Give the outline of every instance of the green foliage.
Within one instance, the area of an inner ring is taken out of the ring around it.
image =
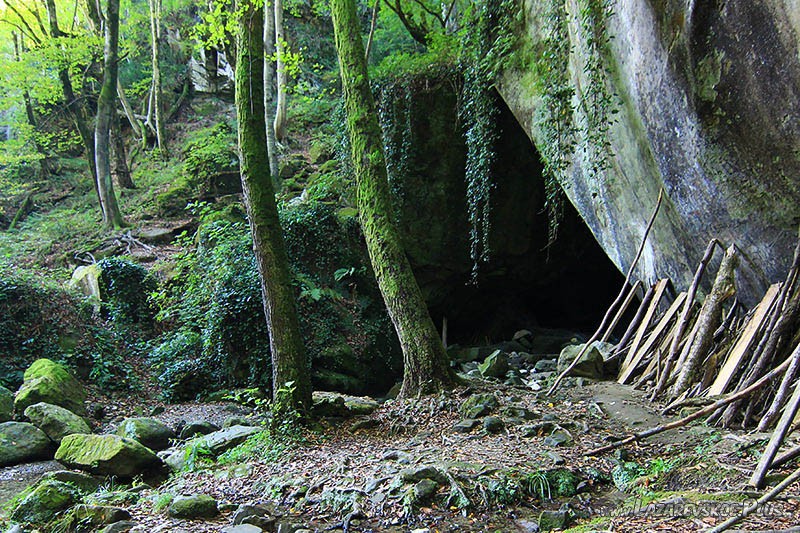
[[[238,158],[235,134],[232,127],[225,122],[220,122],[213,126],[195,131],[187,139],[183,152],[183,171],[189,182],[190,186],[195,187],[207,186],[210,181],[221,172],[238,170]]]
[[[190,472],[207,468],[214,464],[214,455],[207,443],[205,437],[200,436],[186,443],[184,447],[184,452],[185,470]]]
[[[97,265],[101,273],[99,280],[102,302],[110,320],[120,326],[138,325],[146,330],[151,326],[155,315],[155,310],[150,300],[150,293],[156,290],[157,282],[147,269],[139,264],[124,258],[114,257],[99,261]]]

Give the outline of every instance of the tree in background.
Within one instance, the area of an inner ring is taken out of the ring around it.
[[[273,83],[275,79],[275,65],[272,59],[275,52],[275,11],[267,1],[264,10],[265,19],[264,24],[264,84],[265,106],[266,145],[270,169],[273,179],[273,186],[277,191],[280,186],[278,175],[277,141],[275,131],[275,101],[273,87]]]
[[[95,142],[96,174],[97,187],[101,205],[104,225],[108,228],[116,228],[123,227],[124,223],[114,190],[111,168],[111,129],[113,116],[116,112],[118,64],[119,19],[120,0],[108,0],[105,21],[105,36],[103,70],[103,79],[100,94],[98,98],[95,131]]]
[[[162,151],[162,155],[166,155],[167,148],[164,130],[161,74],[160,63],[160,46],[159,41],[161,37],[161,0],[149,0],[151,34],[152,60],[152,83],[150,97],[150,112],[148,114],[148,120],[152,119],[154,123],[152,126],[156,134],[156,143],[158,148]]]
[[[264,21],[263,4],[256,0],[239,0],[237,7],[238,16],[236,37],[237,61],[235,76],[235,96],[238,124],[238,134],[240,154],[240,169],[245,201],[259,270],[272,356],[273,378],[273,398],[278,401],[281,390],[289,391],[289,400],[297,409],[306,410],[311,404],[311,388],[307,358],[300,331],[282,230],[279,221],[266,147],[266,131],[264,101],[264,54],[263,29]]]
[[[286,135],[286,124],[287,120],[286,107],[287,85],[287,75],[285,62],[286,44],[283,17],[283,4],[282,0],[273,0],[274,4],[275,53],[276,63],[276,101],[274,125],[275,136],[279,140],[283,140]]]
[[[374,100],[370,87],[355,0],[331,0],[330,4],[338,53],[353,163],[356,177],[357,201],[359,215],[371,262],[385,303],[398,335],[404,358],[404,376],[401,395],[405,397],[439,390],[450,385],[452,380],[444,347],[432,320],[401,243],[400,236],[392,221],[392,208],[381,134]]]

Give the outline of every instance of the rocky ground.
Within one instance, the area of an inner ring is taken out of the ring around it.
[[[133,475],[110,477],[122,460],[98,469],[98,462],[88,465],[59,448],[55,458],[76,469],[67,474],[58,461],[39,462],[0,470],[0,496],[5,500],[3,516],[32,518],[31,494],[15,494],[45,475],[37,490],[66,491],[70,501],[37,525],[14,531],[170,531],[240,533],[314,531],[563,531],[698,531],[719,522],[759,496],[746,488],[747,475],[768,435],[724,432],[701,425],[681,429],[602,457],[586,457],[584,452],[633,432],[667,420],[636,391],[613,382],[570,377],[566,387],[551,398],[544,391],[558,362],[554,359],[511,356],[479,349],[462,365],[463,384],[447,394],[411,400],[378,401],[331,394],[315,394],[318,422],[305,429],[264,432],[267,416],[251,406],[254,399],[247,394],[235,395],[241,403],[222,401],[165,406],[144,397],[111,400],[98,432],[124,434],[156,450],[169,467],[155,473],[151,467]],[[793,487],[774,503],[738,526],[746,530],[786,529],[800,522],[800,489]],[[65,442],[89,437],[65,436]],[[94,470],[94,478],[76,471]]]

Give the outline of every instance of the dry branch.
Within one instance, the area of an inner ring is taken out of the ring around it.
[[[749,482],[750,485],[756,488],[762,488],[767,473],[773,460],[777,454],[785,439],[800,407],[800,382],[797,383],[793,396],[784,411],[782,417],[764,450]]]

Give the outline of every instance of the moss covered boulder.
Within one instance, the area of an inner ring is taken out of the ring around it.
[[[45,433],[30,423],[16,422],[5,422],[0,425],[0,466],[8,466],[36,460],[49,458],[52,447],[52,443]]]
[[[31,405],[42,402],[60,406],[82,416],[86,414],[84,406],[86,395],[84,388],[70,373],[65,367],[48,359],[38,359],[25,372],[23,377],[24,381],[16,396],[14,404],[17,412],[22,412]]]
[[[12,511],[10,517],[13,522],[44,523],[51,521],[59,513],[67,509],[79,501],[80,496],[77,490],[68,483],[52,480],[45,480],[37,485],[31,492],[26,495]]]
[[[200,495],[180,496],[176,497],[171,504],[168,510],[168,514],[174,518],[186,519],[209,518],[213,518],[219,513],[217,501],[213,498],[207,495],[199,494]]]
[[[35,426],[44,431],[47,436],[56,443],[60,443],[65,436],[72,434],[88,434],[92,432],[90,427],[83,419],[72,412],[62,407],[47,403],[41,402],[30,406],[25,409],[24,414]]]
[[[13,415],[14,403],[14,394],[7,388],[0,386],[0,422],[10,421]]]
[[[163,423],[153,418],[130,418],[123,421],[117,430],[117,434],[123,437],[135,440],[146,447],[156,451],[165,449],[170,446],[170,440],[177,437],[174,431]]]
[[[56,460],[70,467],[79,469],[102,475],[113,475],[125,478],[129,478],[161,466],[162,462],[153,452],[136,441],[116,435],[84,435],[75,434],[64,437],[55,455]]]

